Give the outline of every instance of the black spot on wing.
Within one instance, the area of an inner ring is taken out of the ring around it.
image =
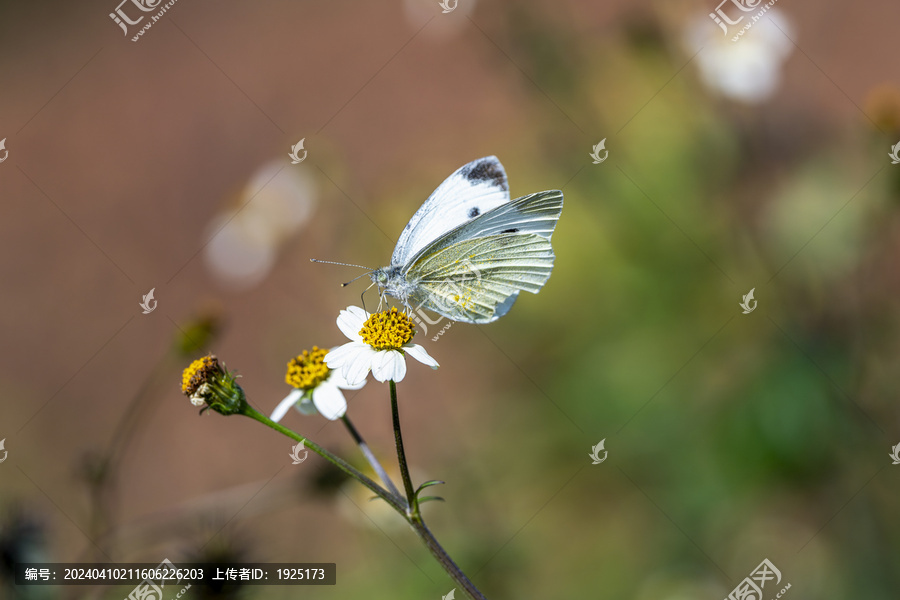
[[[461,174],[467,178],[470,182],[477,183],[483,181],[491,182],[495,186],[505,191],[509,191],[506,175],[498,161],[486,158],[474,162],[462,170]]]
[[[470,219],[479,216],[481,213],[479,208],[477,207],[472,207],[468,212],[468,216]]]
[[[508,229],[501,231],[501,233],[515,233],[519,232],[519,229],[517,228],[512,228]]]

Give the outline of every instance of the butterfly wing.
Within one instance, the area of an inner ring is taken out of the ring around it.
[[[500,234],[459,242],[424,258],[415,266],[423,272],[416,282],[416,289],[410,296],[411,303],[456,321],[475,323],[486,323],[494,321],[507,313],[522,290],[537,293],[550,276],[555,256],[549,241],[535,234]]]
[[[555,257],[550,240],[561,212],[563,197],[561,191],[549,191],[529,195],[495,208],[474,221],[463,224],[427,246],[413,261],[405,273],[406,279],[416,286],[410,297],[411,302],[457,321],[479,323],[491,322],[507,314],[521,290],[538,293],[551,274]]]
[[[509,189],[505,171],[496,156],[488,156],[468,163],[449,176],[429,197],[411,218],[398,239],[391,261],[392,265],[404,266],[428,245],[450,231],[503,204],[510,202]]]
[[[449,245],[463,240],[503,233],[532,233],[550,240],[562,210],[563,194],[558,190],[551,190],[527,195],[505,204],[503,204],[473,220],[467,222],[449,231],[429,244],[420,252],[422,256],[434,252],[436,248]],[[414,263],[420,256],[416,256],[409,262]]]

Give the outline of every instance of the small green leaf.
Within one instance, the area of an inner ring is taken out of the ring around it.
[[[426,496],[428,497],[419,498],[418,501],[419,504],[429,501],[444,501],[446,500],[442,497],[434,496]]]
[[[443,484],[447,483],[439,480],[430,480],[421,484],[415,492],[417,496],[422,491],[427,487]]]

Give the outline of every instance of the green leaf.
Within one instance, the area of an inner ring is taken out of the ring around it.
[[[419,498],[417,503],[421,504],[428,501],[440,501],[444,502],[446,500],[442,497],[434,496],[426,496],[428,497]]]
[[[443,484],[447,483],[439,480],[430,480],[421,484],[417,489],[415,493],[417,495],[423,490],[427,487]]]

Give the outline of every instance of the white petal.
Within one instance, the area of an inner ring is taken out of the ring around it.
[[[360,348],[356,349],[351,362],[345,364],[342,368],[341,373],[350,385],[359,385],[364,382],[372,365],[372,361],[376,351],[366,344],[359,344]]]
[[[371,348],[362,342],[349,342],[339,347],[332,350],[325,355],[324,360],[329,369],[339,369],[353,362],[358,352]]]
[[[318,412],[328,419],[333,420],[338,419],[346,413],[347,405],[345,398],[339,389],[334,385],[327,382],[323,382],[313,390],[312,399]]]
[[[337,324],[340,330],[350,339],[357,342],[361,342],[362,338],[359,332],[363,327],[368,316],[361,307],[351,306],[341,311],[337,320]]]
[[[376,380],[383,382],[390,380],[399,382],[405,377],[406,371],[406,364],[404,356],[399,352],[395,350],[386,350],[377,352],[372,360],[372,373]]]
[[[362,388],[366,382],[365,378],[362,382],[356,383],[352,386],[343,375],[340,370],[332,370],[330,373],[327,381],[331,383],[340,389],[355,390]]]
[[[434,369],[438,369],[439,365],[435,359],[431,357],[421,345],[414,344],[404,345],[403,350],[413,358],[421,363]]]
[[[303,390],[295,389],[280,402],[270,416],[271,421],[279,422],[293,405],[297,403],[301,398],[303,394]]]

